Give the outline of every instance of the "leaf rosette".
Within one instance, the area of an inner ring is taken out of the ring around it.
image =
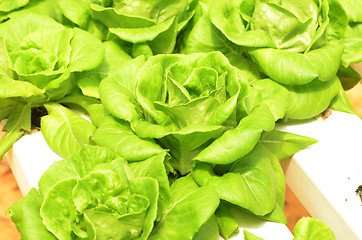
[[[245,154],[252,149],[263,130],[271,130],[274,125],[274,121],[284,116],[288,94],[284,88],[276,83],[267,85],[273,81],[265,80],[266,86],[270,86],[271,91],[259,86],[264,92],[262,97],[257,86],[253,87],[239,76],[240,70],[230,65],[226,57],[219,52],[213,52],[208,54],[174,55],[162,55],[151,57],[145,62],[134,59],[134,71],[128,79],[136,79],[127,81],[122,78],[108,77],[101,82],[100,93],[103,104],[108,111],[118,118],[129,121],[132,129],[140,138],[155,138],[161,146],[169,150],[172,157],[171,162],[174,168],[184,174],[190,172],[193,166],[193,159],[200,153],[198,160],[211,161],[210,156],[228,156],[229,163],[236,160],[235,152],[247,146],[240,154]],[[224,151],[217,153],[220,149],[216,150],[213,144],[224,145],[224,141],[230,141],[235,143],[235,150],[223,146]],[[230,139],[209,144],[223,135],[223,139]],[[265,99],[269,99],[271,111],[267,105],[262,103]],[[243,145],[239,143],[238,137],[244,138]],[[271,106],[279,103],[279,110]],[[252,123],[253,119],[259,119],[260,122]],[[135,82],[133,86],[128,82]],[[211,149],[205,148],[210,145]],[[230,151],[234,151],[233,155]]]
[[[39,190],[32,189],[24,198],[9,208],[11,216],[21,234],[23,239],[31,239],[35,236],[41,239],[118,239],[122,240],[139,239],[174,239],[182,232],[182,237],[175,239],[191,239],[211,217],[219,204],[218,194],[209,187],[200,187],[190,178],[186,179],[190,188],[184,188],[176,184],[170,188],[163,162],[165,158],[164,153],[144,161],[144,165],[136,163],[132,164],[127,164],[126,160],[118,156],[111,151],[101,147],[87,145],[79,152],[52,165],[42,176],[39,182]],[[179,223],[180,215],[185,222]],[[201,206],[195,202],[206,203]],[[174,195],[171,199],[171,190]],[[183,231],[186,226],[187,231]]]
[[[220,50],[229,58],[232,64],[243,70],[252,79],[256,78],[255,63],[261,72],[275,81],[285,86],[291,93],[292,104],[285,115],[289,118],[310,118],[322,112],[334,102],[341,100],[345,96],[337,96],[341,89],[335,77],[340,65],[345,46],[341,40],[345,33],[348,24],[348,20],[346,12],[339,1],[316,1],[312,0],[304,1],[245,0],[231,1],[220,1],[215,0],[200,4],[200,15],[194,20],[194,25],[185,36],[183,52],[190,53],[201,51]],[[212,36],[202,37],[209,31],[213,32]]]
[[[126,1],[112,0],[108,1],[102,0],[92,0],[90,5],[92,17],[107,26],[110,32],[125,41],[133,44],[132,50],[134,55],[140,55],[144,54],[148,55],[166,53],[171,53],[175,46],[177,34],[181,31],[193,16],[197,1],[180,0],[174,1],[163,0],[151,1],[140,0],[136,1]]]
[[[90,34],[77,28],[67,28],[57,22],[51,18],[46,16],[25,13],[0,25],[0,40],[1,38],[0,55],[1,68],[0,75],[2,80],[1,87],[9,90],[0,93],[0,98],[19,98],[25,101],[40,103],[61,98],[70,92],[73,88],[75,84],[73,77],[73,72],[82,72],[96,68],[102,61],[104,52],[103,47],[101,42]]]

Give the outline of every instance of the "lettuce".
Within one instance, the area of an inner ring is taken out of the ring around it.
[[[30,132],[30,109],[59,99],[72,92],[76,85],[75,74],[91,70],[101,64],[104,53],[104,48],[102,43],[88,32],[75,28],[67,28],[62,25],[51,18],[46,16],[23,12],[19,17],[13,18],[0,25],[0,60],[1,64],[0,73],[0,100],[11,100],[17,102],[13,109],[9,110],[7,105],[3,106],[7,109],[8,114],[2,116],[2,119],[8,119],[4,129],[9,133],[4,137],[0,143],[0,157],[26,132]],[[84,132],[90,134],[95,130],[90,127]],[[56,152],[63,156],[68,155],[61,151]],[[27,125],[19,124],[19,122],[29,123]],[[2,104],[0,109],[4,109]],[[60,146],[52,146],[59,148]],[[58,116],[65,116],[61,114]],[[69,142],[73,146],[75,145]]]
[[[348,13],[340,1],[281,1],[253,0],[221,1],[211,0],[199,5],[198,14],[188,28],[183,40],[182,52],[187,53],[215,51],[221,51],[227,56],[231,63],[247,73],[246,77],[251,81],[259,80],[263,74],[286,87],[291,94],[292,102],[284,117],[294,119],[305,119],[313,117],[321,113],[329,106],[335,109],[349,112],[353,112],[350,106],[342,104],[345,97],[338,94],[344,90],[336,81],[336,74],[349,78],[349,85],[353,86],[358,80],[351,70],[342,70],[348,67],[349,63],[361,61],[357,59],[344,63],[344,59],[349,56],[349,52],[355,56],[359,56],[356,45],[351,43],[359,37],[347,37],[352,35],[357,36],[348,29]],[[320,93],[324,96],[320,104]],[[344,37],[347,41],[341,41]],[[318,102],[317,106],[312,105]]]
[[[163,163],[164,154],[158,157],[160,165],[155,162],[156,158],[150,159],[148,170],[144,171],[137,166],[129,164],[124,160],[105,148],[93,146],[85,146],[82,150],[69,157],[54,164],[44,173],[39,182],[39,190],[32,189],[22,200],[16,203],[8,210],[22,235],[26,239],[30,239],[34,236],[50,239],[111,239],[191,239],[208,220],[216,209],[219,203],[218,195],[211,188],[200,187],[189,177],[179,179],[171,186],[162,184],[168,182]],[[166,201],[167,211],[159,211],[159,209]],[[183,188],[184,183],[189,184],[190,188]],[[186,215],[187,217],[179,218]]]
[[[283,117],[287,106],[288,92],[281,86],[268,80],[264,80],[264,84],[270,86],[268,90],[257,84],[255,88],[241,78],[242,73],[236,68],[231,66],[226,58],[219,51],[206,54],[178,55],[160,55],[150,58],[145,62],[132,59],[133,66],[127,69],[123,76],[105,78],[100,85],[100,95],[106,110],[118,118],[128,121],[133,131],[141,138],[155,138],[165,148],[170,149],[172,166],[183,174],[190,172],[193,166],[192,159],[217,163],[218,159],[224,164],[231,163],[251,151],[263,131],[273,130],[275,120]],[[258,95],[256,102],[251,101],[253,91]],[[102,145],[96,133],[95,138],[97,143]],[[244,144],[239,142],[238,138],[245,138]],[[226,147],[233,144],[235,148]]]

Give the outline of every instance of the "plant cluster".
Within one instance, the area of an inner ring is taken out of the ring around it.
[[[8,210],[24,239],[87,239],[218,239],[220,234],[226,240],[238,231],[239,227],[234,212],[271,221],[286,223],[283,209],[285,198],[285,179],[279,162],[316,142],[309,138],[275,130],[275,123],[315,117],[329,107],[337,110],[354,113],[343,91],[357,84],[361,77],[349,66],[362,60],[362,7],[360,1],[335,0],[238,0],[234,1],[204,0],[147,1],[103,0],[2,0],[0,4],[0,120],[6,120],[4,127],[6,134],[0,141],[0,157],[21,137],[32,130],[32,112],[45,108],[47,112],[40,120],[42,134],[52,150],[64,158],[45,172],[40,181],[38,190],[34,189]],[[298,224],[295,231],[295,239],[334,239],[333,233],[321,221],[305,218]],[[259,239],[245,231],[245,239]]]

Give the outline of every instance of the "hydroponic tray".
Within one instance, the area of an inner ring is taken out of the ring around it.
[[[325,120],[319,119],[312,121],[301,123],[297,125],[279,126],[280,130],[294,133],[315,138],[320,142],[294,155],[293,158],[286,163],[286,182],[297,197],[312,216],[325,222],[333,231],[338,240],[355,240],[362,239],[362,202],[355,192],[359,185],[362,185],[362,120],[355,115],[335,111]]]
[[[338,239],[362,239],[362,208],[360,199],[355,193],[356,188],[362,184],[362,121],[356,116],[349,114],[334,111],[328,119],[324,120],[320,119],[308,121],[292,125],[278,125],[279,130],[287,131],[318,139],[318,143],[296,154],[287,162],[286,173],[286,182],[313,217],[323,220],[333,231]],[[33,132],[31,135],[27,135],[21,138],[6,155],[16,179],[23,194],[27,193],[32,187],[36,187],[41,175],[53,163],[61,158],[49,149],[40,132]],[[254,234],[267,240],[288,240],[294,237],[285,225],[276,223],[268,222],[255,218],[255,221],[245,220],[240,216],[239,220],[246,229]],[[243,239],[242,233],[232,239]]]

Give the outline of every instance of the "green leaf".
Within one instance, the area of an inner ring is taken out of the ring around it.
[[[275,45],[270,37],[265,34],[261,31],[257,30],[252,30],[246,31],[246,27],[244,22],[240,14],[236,1],[232,2],[218,1],[212,1],[210,5],[210,18],[212,23],[231,41],[236,44],[241,46],[256,47],[274,47]]]
[[[115,73],[109,76],[102,81],[99,88],[101,98],[104,105],[107,110],[115,116],[124,120],[131,121],[139,118],[142,116],[142,112],[138,103],[134,95],[137,81],[136,82],[136,77],[138,72],[145,60],[142,56],[125,63],[117,69],[117,73]]]
[[[35,14],[24,13],[19,17],[11,19],[0,25],[0,37],[2,37],[5,42],[7,52],[12,52],[20,50],[23,40],[28,34],[42,28],[64,29],[64,27],[53,19],[49,17]]]
[[[71,234],[75,224],[77,217],[77,211],[75,206],[72,200],[72,191],[76,185],[77,181],[73,179],[64,180],[54,185],[49,191],[46,195],[40,209],[40,214],[43,220],[43,223],[46,227],[56,238],[60,239],[71,240]]]
[[[40,239],[47,239],[51,240],[56,238],[52,233],[47,230],[43,223],[39,212],[43,201],[43,199],[37,190],[36,191],[33,187],[26,196],[15,203],[7,210],[10,214],[13,222],[15,223],[17,228],[21,234],[22,239],[27,240],[31,240],[35,236]]]
[[[288,109],[289,101],[289,93],[287,89],[281,85],[269,79],[262,79],[264,80],[259,80],[252,83],[252,86],[256,89],[257,89],[261,96],[260,102],[267,105],[268,106],[270,111],[273,115],[275,121],[279,119],[284,117],[287,107]]]
[[[262,71],[272,79],[282,84],[292,85],[299,85],[308,83],[317,77],[322,81],[328,81],[336,74],[339,67],[340,61],[343,51],[343,45],[339,43],[331,43],[323,47],[313,50],[305,54],[286,51],[284,50],[268,48],[258,48],[250,49],[249,53],[254,61],[258,64]]]
[[[273,131],[264,132],[261,136],[258,142],[262,144],[265,148],[267,150],[271,153],[276,156],[279,161],[285,160],[285,159],[298,152],[313,144],[317,143],[318,141],[312,138],[286,132],[275,130],[271,130]]]
[[[102,42],[95,37],[91,34],[78,28],[73,28],[73,37],[70,43],[72,50],[70,56],[70,63],[68,67],[70,70],[79,72],[84,71],[91,70],[95,68],[100,65],[103,59],[104,55],[104,48]]]
[[[238,232],[239,230],[239,225],[231,213],[229,208],[227,204],[225,202],[221,202],[218,208],[215,213],[216,217],[217,217],[220,234],[224,239],[228,240],[231,235]]]
[[[67,0],[63,1],[57,0],[57,7],[61,10],[62,14],[70,20],[75,23],[81,28],[82,28],[86,27],[89,21],[90,16],[90,12],[89,3],[86,1],[80,0],[82,1],[77,1]]]
[[[159,140],[160,144],[165,148],[169,149],[172,157],[170,161],[173,167],[178,170],[181,174],[185,174],[189,173],[192,169],[193,165],[193,158],[202,151],[209,142],[221,136],[224,129],[224,127],[215,125],[190,125],[178,131],[169,133],[164,137]]]
[[[0,99],[0,121],[9,117],[11,113],[17,102],[11,99],[7,98],[3,99]]]
[[[46,141],[50,147],[54,151],[59,155],[64,157],[69,156],[74,153],[78,150],[84,145],[89,143],[90,136],[94,133],[96,129],[94,125],[81,117],[70,110],[56,103],[49,103],[44,105],[48,111],[49,115],[42,117],[41,121],[42,133]]]
[[[341,83],[344,90],[348,90],[354,87],[361,79],[361,77],[359,73],[354,70],[351,66],[349,66],[346,68],[342,66],[341,65],[337,74],[338,77]]]
[[[1,138],[0,145],[0,157],[2,157],[12,146],[17,140],[25,134],[25,132],[30,132],[31,128],[31,106],[32,105],[28,104],[19,103],[13,107],[11,112],[6,123],[3,128],[3,130],[8,132]]]
[[[126,66],[133,61],[127,61],[131,59],[131,58],[122,48],[116,41],[107,41],[103,43],[105,50],[105,54],[102,62],[95,70],[79,73],[77,74],[78,80],[77,82],[78,86],[82,91],[84,95],[100,99],[99,86],[101,81],[108,76],[112,75],[118,79],[119,79],[118,75],[130,77],[134,75],[129,76],[126,71],[127,70]],[[129,78],[127,82],[132,82]]]
[[[44,91],[38,88],[29,82],[19,81],[12,79],[6,75],[1,73],[0,74],[0,98],[14,98],[16,97],[29,98],[30,102],[33,98],[35,100],[44,98]]]
[[[5,0],[0,3],[0,12],[9,12],[22,7],[29,3],[30,0]]]
[[[225,133],[197,155],[194,160],[217,164],[228,164],[233,162],[249,153],[254,147],[264,130],[269,131],[274,128],[274,118],[266,105],[260,105],[253,110],[251,114],[241,120],[237,128],[226,131]],[[241,138],[243,142],[240,142]]]
[[[321,220],[315,219],[308,217],[304,217],[299,220],[295,226],[293,231],[294,235],[294,240],[306,240],[304,239],[312,240],[323,239],[330,240],[334,240],[336,239],[331,229],[324,223]]]
[[[198,163],[192,171],[192,175],[197,183],[201,186],[212,186],[219,194],[221,199],[241,207],[247,209],[257,215],[264,215],[270,213],[275,208],[276,200],[274,173],[268,155],[260,144],[257,144],[249,154],[236,161],[232,166],[229,172],[221,176],[217,176],[209,165],[202,163]]]
[[[158,207],[157,203],[160,196],[159,189],[159,185],[156,179],[147,177],[144,177],[136,179],[130,180],[130,189],[131,193],[141,195],[146,197],[150,202],[150,206],[147,210],[146,215],[144,218],[144,222],[142,232],[140,239],[148,239],[151,232],[154,226],[155,221],[157,216]]]
[[[199,230],[194,236],[192,239],[193,240],[201,240],[205,239],[212,240],[218,240],[219,238],[219,232],[217,218],[214,216],[212,216],[206,223],[201,226]]]
[[[79,179],[84,177],[100,164],[113,162],[115,160],[120,159],[120,157],[111,151],[103,147],[86,145],[82,149],[71,156],[64,159],[53,164],[41,177],[39,183],[39,189],[42,196],[45,196],[49,190],[57,183],[67,179]],[[120,175],[124,175],[123,179],[127,179],[122,164],[118,166],[118,171]]]
[[[362,56],[361,52],[362,46],[362,40],[361,36],[362,30],[362,21],[357,23],[349,25],[343,38],[342,41],[345,47],[344,52],[342,58],[342,64],[345,68],[349,66],[352,63],[358,63],[362,61]]]
[[[166,153],[161,153],[157,155],[143,161],[130,163],[129,166],[133,171],[135,177],[151,177],[157,179],[159,188],[159,193],[160,195],[158,200],[159,204],[158,209],[159,215],[163,213],[168,209],[171,199],[169,183],[164,162],[165,160]]]
[[[217,193],[213,189],[206,187],[202,187],[175,203],[157,225],[155,230],[149,239],[176,239],[174,240],[183,239],[192,239],[195,234],[199,231],[200,227],[208,221],[213,214],[219,204],[219,198]]]
[[[258,237],[244,229],[243,231],[245,239],[246,240],[263,240],[263,239]]]
[[[357,115],[346,94],[344,89],[339,81],[337,81],[338,86],[339,84],[339,89],[338,93],[332,100],[329,106],[330,107],[334,110],[348,113]]]
[[[362,16],[361,18],[362,10],[362,4],[360,1],[356,1],[340,0],[340,2],[346,11],[350,22],[362,22]]]
[[[311,82],[307,84],[301,85],[295,85],[285,86],[290,92],[290,102],[285,117],[293,119],[304,119],[311,118],[319,114],[325,110],[330,104],[332,100],[338,93],[340,88],[339,87],[340,84],[338,79],[335,75],[330,81],[324,82],[320,81],[316,79]]]
[[[142,139],[133,133],[128,123],[122,120],[118,120],[109,117],[109,118],[103,120],[103,121],[95,133],[93,139],[98,145],[110,148],[115,152],[129,161],[141,161],[156,155],[165,151],[158,145],[150,139]]]

